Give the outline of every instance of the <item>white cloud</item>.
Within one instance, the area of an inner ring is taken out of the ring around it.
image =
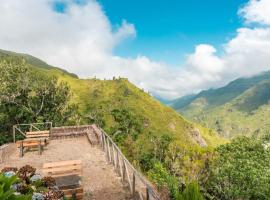
[[[51,6],[53,0],[1,0],[0,9],[0,48],[28,53],[41,58],[53,65],[62,67],[83,77],[111,78],[115,76],[127,77],[139,87],[149,90],[155,95],[165,98],[173,98],[212,87],[220,86],[235,78],[253,74],[270,69],[270,28],[265,27],[242,27],[237,30],[237,35],[224,45],[222,56],[217,54],[216,50],[213,46],[206,44],[200,44],[195,48],[195,52],[187,56],[185,64],[176,69],[171,68],[165,63],[156,62],[142,55],[135,58],[125,58],[114,55],[113,51],[119,43],[127,38],[136,36],[135,26],[124,20],[118,25],[112,25],[97,1],[89,0],[84,4],[78,5],[71,0],[61,0],[68,5],[64,13],[56,13]],[[270,13],[269,0],[256,1],[252,0],[238,12],[245,18],[246,23],[270,24],[269,13]]]
[[[250,0],[243,8],[239,10],[239,14],[243,16],[245,19],[247,24],[248,23],[258,23],[266,25],[270,25],[270,1],[268,0]]]

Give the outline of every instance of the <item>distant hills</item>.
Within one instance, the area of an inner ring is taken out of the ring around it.
[[[200,123],[206,127],[215,129],[221,134],[227,137],[232,137],[238,135],[256,135],[261,136],[270,133],[270,123],[269,119],[270,113],[270,71],[269,71],[247,78],[240,78],[233,81],[224,87],[202,91],[199,94],[186,96],[175,100],[168,104],[189,119],[195,122]]]

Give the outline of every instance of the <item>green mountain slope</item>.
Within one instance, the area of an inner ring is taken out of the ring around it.
[[[124,108],[130,111],[139,119],[143,121],[144,126],[142,130],[143,134],[140,134],[142,138],[149,133],[156,135],[167,133],[173,136],[177,140],[191,145],[198,145],[200,139],[204,140],[208,145],[213,146],[220,144],[220,140],[213,132],[199,126],[186,120],[171,108],[163,105],[148,94],[136,87],[127,80],[122,78],[113,80],[82,79],[78,79],[75,75],[69,73],[59,68],[53,67],[42,61],[30,55],[22,54],[0,50],[0,58],[6,56],[23,57],[32,69],[42,73],[48,74],[68,83],[72,92],[72,102],[78,104],[80,113],[85,116],[89,115],[93,112],[93,108],[101,111],[105,122],[104,128],[109,132],[111,127],[115,125],[115,120],[112,118],[111,113],[114,109],[120,109]],[[78,119],[78,123],[88,123],[87,119]],[[198,132],[199,136],[193,132]]]
[[[270,124],[267,119],[267,116],[270,116],[270,72],[264,72],[264,73],[251,77],[238,79],[221,88],[207,90],[193,96],[189,100],[185,97],[176,100],[170,105],[175,109],[194,122],[200,123],[209,128],[216,129],[221,134],[230,137],[237,135],[264,135],[268,133],[270,129]]]
[[[51,79],[55,80],[54,85],[50,85],[50,89],[57,85],[61,86],[63,81],[69,85],[72,95],[61,107],[72,107],[72,111],[64,115],[59,114],[61,121],[56,118],[52,118],[44,111],[42,118],[20,118],[20,122],[28,123],[27,119],[39,121],[40,120],[55,119],[57,125],[70,125],[96,123],[104,129],[113,139],[136,168],[141,170],[155,185],[165,187],[165,199],[169,199],[169,195],[174,195],[173,199],[178,199],[179,195],[184,191],[180,189],[179,180],[187,186],[192,183],[196,185],[202,175],[204,168],[212,157],[214,147],[215,147],[228,141],[219,136],[213,131],[205,128],[195,123],[189,122],[173,109],[164,105],[157,100],[134,85],[124,78],[119,78],[111,80],[85,79],[80,79],[73,75],[61,69],[50,66],[36,58],[23,54],[0,51],[0,57],[1,69],[8,74],[15,74],[19,71],[15,77],[25,78],[19,69],[26,69],[31,76],[38,79],[46,78],[44,82],[29,81],[37,87],[28,87],[25,95],[25,88],[18,90],[21,98],[26,100],[15,109],[7,104],[3,103],[0,112],[0,121],[2,116],[11,116],[9,110],[13,110],[20,111],[25,102],[35,104],[25,98],[40,92],[40,86],[45,85]],[[51,107],[54,108],[59,105],[52,94],[44,101],[52,102]],[[10,120],[3,120],[3,124],[10,126]],[[8,76],[3,77],[8,77],[6,83],[13,79]],[[46,112],[54,114],[54,110]],[[57,79],[52,78],[54,75]]]

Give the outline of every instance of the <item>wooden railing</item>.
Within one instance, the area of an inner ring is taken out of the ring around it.
[[[146,180],[133,166],[127,159],[123,154],[116,144],[113,141],[108,134],[101,129],[99,128],[101,132],[101,133],[100,137],[102,150],[105,151],[108,162],[112,164],[117,173],[121,176],[123,182],[127,182],[128,184],[129,189],[134,197],[138,197],[142,200],[160,200],[159,196],[155,190],[149,184]]]
[[[127,183],[130,191],[135,200],[138,198],[142,200],[161,200],[158,194],[149,183],[133,166],[127,159],[116,144],[113,141],[109,135],[103,130],[95,125],[74,126],[64,127],[56,127],[52,128],[52,123],[48,122],[50,129],[51,136],[67,136],[71,134],[78,134],[78,133],[87,135],[91,133],[91,132],[95,134],[95,137],[97,137],[102,149],[105,153],[109,163],[112,164],[116,172],[122,179],[123,183]],[[13,126],[13,136],[15,142],[16,135],[16,131],[25,136],[25,132],[31,130],[36,129],[40,130],[35,126],[38,124],[43,124],[41,123],[35,123],[31,124],[19,124]],[[27,126],[26,130],[22,130],[21,127]]]
[[[67,126],[57,127],[53,127],[51,131],[51,135],[50,135],[52,139],[66,137],[71,137],[75,136],[86,135],[86,134],[91,127],[91,125],[80,125],[78,126]]]
[[[51,133],[52,126],[52,122],[46,122],[42,123],[35,123],[23,124],[19,124],[13,125],[13,141],[16,142],[16,134],[18,133],[24,137],[26,137],[26,132],[38,131],[45,130],[49,130]]]

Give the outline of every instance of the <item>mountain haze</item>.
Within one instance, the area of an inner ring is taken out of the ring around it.
[[[173,101],[170,105],[179,112],[189,119],[195,122],[200,123],[207,127],[215,129],[221,134],[230,137],[237,135],[264,135],[268,133],[270,129],[270,125],[266,116],[270,116],[270,71],[269,71],[250,77],[237,79],[231,82],[227,85],[221,88],[205,90],[196,95],[185,96]]]

